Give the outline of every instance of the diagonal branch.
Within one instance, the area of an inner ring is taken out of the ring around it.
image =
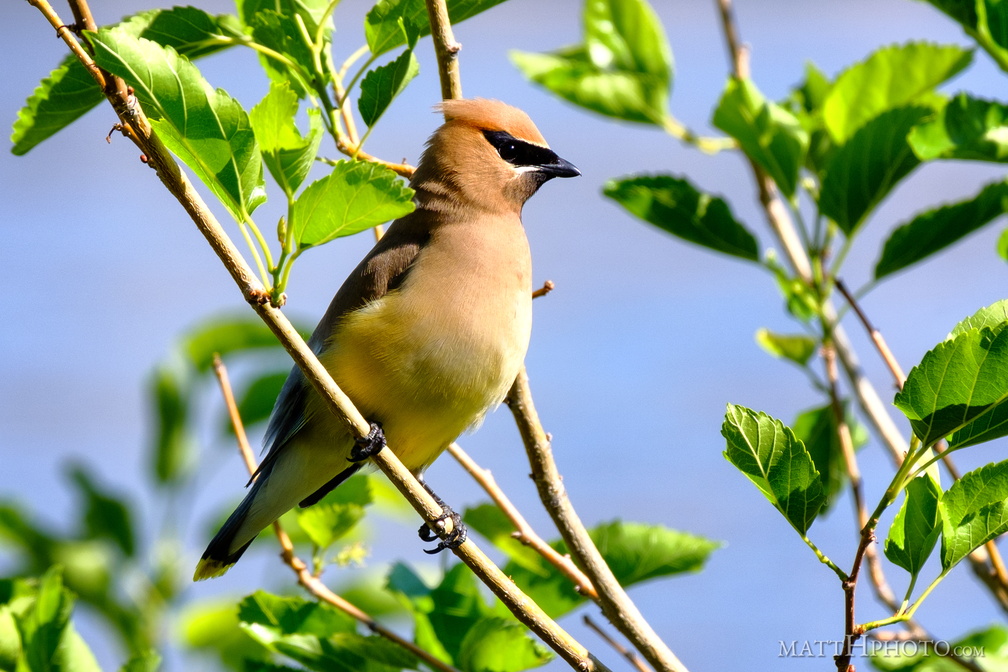
[[[681,672],[687,669],[654,631],[622,588],[591,539],[568,497],[552,455],[549,438],[542,426],[533,403],[526,372],[523,367],[505,400],[515,418],[529,457],[533,478],[542,501],[558,528],[569,550],[597,590],[602,611],[610,621],[634,646],[656,670]]]

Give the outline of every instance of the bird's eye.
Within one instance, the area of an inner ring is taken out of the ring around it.
[[[513,142],[508,142],[506,143],[502,143],[498,148],[499,154],[504,161],[513,162],[519,157],[519,147]]]

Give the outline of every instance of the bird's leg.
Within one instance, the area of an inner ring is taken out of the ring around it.
[[[350,452],[348,460],[352,462],[361,462],[375,455],[383,449],[386,445],[386,441],[380,422],[371,422],[369,431],[366,437],[360,438],[356,438]]]
[[[456,549],[467,539],[467,529],[462,521],[461,516],[450,507],[434,492],[420,474],[417,479],[428,493],[442,509],[442,514],[429,524],[425,523],[418,529],[418,535],[423,541],[430,542],[439,540],[437,546],[432,549],[423,549],[426,554],[436,554],[446,549]],[[445,520],[452,520],[452,529],[442,540],[437,530],[443,530]]]

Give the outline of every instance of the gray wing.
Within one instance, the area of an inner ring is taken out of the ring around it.
[[[308,341],[309,345],[316,354],[321,353],[343,317],[394,290],[402,284],[422,249],[430,239],[430,229],[426,224],[426,212],[416,211],[390,225],[387,232],[344,282]],[[315,394],[298,367],[294,365],[279,394],[264,437],[264,446],[270,450],[256,472],[268,474],[281,450],[310,420],[305,411],[308,394]]]

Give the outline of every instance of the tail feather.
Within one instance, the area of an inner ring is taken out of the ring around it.
[[[235,550],[231,551],[236,537],[242,529],[251,508],[252,503],[260,487],[262,479],[258,479],[245,498],[227,520],[208,545],[196,567],[193,580],[198,581],[222,576],[236,563],[258,535],[257,534]]]

